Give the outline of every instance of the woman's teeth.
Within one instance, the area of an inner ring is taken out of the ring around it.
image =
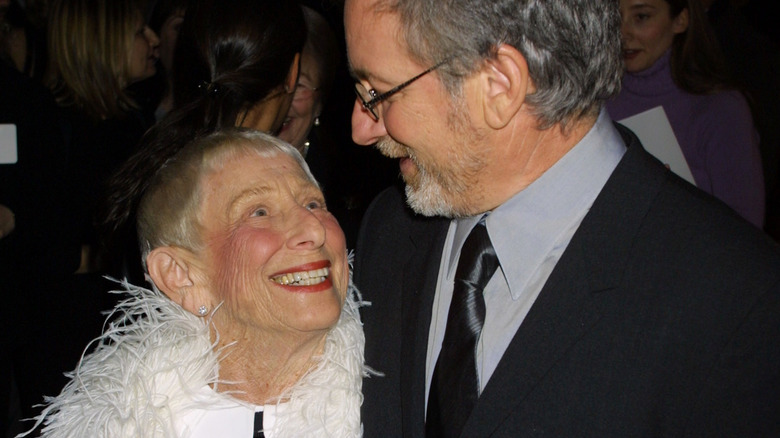
[[[329,268],[316,269],[316,270],[288,273],[273,277],[270,279],[278,284],[296,286],[302,286],[315,285],[325,281],[329,273]]]

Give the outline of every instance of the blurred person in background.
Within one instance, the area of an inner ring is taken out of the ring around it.
[[[617,121],[659,106],[663,107],[697,186],[720,199],[757,227],[762,228],[765,220],[765,190],[758,136],[749,106],[744,96],[733,86],[717,42],[704,13],[700,0],[620,0],[625,71],[621,93],[606,105],[611,116]]]
[[[104,185],[111,174],[134,152],[141,137],[154,121],[145,113],[127,90],[129,85],[153,76],[156,71],[158,37],[145,23],[140,3],[135,0],[57,0],[52,6],[49,25],[49,39],[50,67],[48,83],[68,123],[69,177],[74,189],[70,200],[79,217],[80,223],[76,231],[82,244],[82,260],[78,273],[83,274],[101,274],[116,269],[102,254],[95,225],[95,217]]]
[[[320,126],[320,116],[323,110],[324,104],[331,90],[340,56],[334,35],[324,17],[309,7],[303,6],[304,15],[307,29],[307,38],[302,53],[300,65],[300,73],[293,100],[279,135],[279,137],[293,145],[306,157],[311,144],[309,135],[314,127]]]
[[[157,168],[189,141],[225,128],[241,126],[276,135],[280,130],[290,108],[298,78],[300,58],[306,36],[303,14],[297,2],[262,0],[239,0],[228,3],[215,0],[206,0],[188,7],[174,55],[174,108],[146,134],[137,151],[113,176],[100,216],[103,241],[115,258],[120,257],[129,277],[137,282],[143,281],[144,276],[140,266],[133,225],[137,199],[133,194],[142,191],[152,176],[149,172]]]
[[[93,325],[83,319],[84,303],[64,289],[78,267],[80,260],[80,245],[74,234],[75,214],[68,197],[71,192],[66,172],[68,161],[62,117],[50,92],[38,82],[9,65],[0,62],[0,187],[0,295],[4,304],[0,310],[0,394],[0,436],[6,437],[6,430],[19,431],[14,422],[19,418],[29,418],[41,410],[33,406],[42,402],[44,394],[50,394],[66,383],[61,371],[74,367],[84,343],[100,332],[99,306],[91,310],[95,317]]]
[[[174,66],[174,52],[183,23],[189,0],[160,0],[155,2],[150,15],[149,24],[150,28],[156,32],[160,40],[159,51],[159,67],[158,76],[161,80],[163,87],[162,97],[155,111],[155,117],[158,121],[173,108],[173,89],[172,78]]]
[[[47,55],[45,21],[44,17],[46,1],[44,0],[22,2],[18,0],[0,0],[0,62],[5,62],[40,83],[43,79],[46,67]]]

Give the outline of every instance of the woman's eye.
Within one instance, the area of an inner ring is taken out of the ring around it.
[[[323,203],[322,203],[318,201],[311,201],[305,205],[308,210],[313,210],[323,208]]]
[[[263,217],[268,215],[268,213],[266,209],[264,208],[259,208],[255,210],[254,210],[251,216],[254,217]]]
[[[640,22],[648,20],[650,17],[650,15],[648,14],[640,14],[636,15],[636,21]]]

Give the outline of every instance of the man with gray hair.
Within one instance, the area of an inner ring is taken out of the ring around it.
[[[398,159],[406,191],[391,188],[381,194],[366,214],[357,244],[356,282],[372,306],[365,309],[366,363],[385,374],[365,380],[363,416],[366,437],[447,437],[775,436],[780,435],[780,250],[722,204],[679,179],[645,151],[632,133],[611,121],[602,104],[619,90],[622,67],[619,11],[615,0],[345,0],[345,26],[348,54],[357,94],[352,118],[353,138],[358,144],[375,144],[384,155]]]

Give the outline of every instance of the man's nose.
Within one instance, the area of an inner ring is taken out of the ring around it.
[[[354,103],[351,122],[352,122],[352,138],[355,143],[359,145],[369,146],[374,144],[381,138],[387,135],[382,117],[376,122],[369,112],[365,109],[360,101],[356,98]]]

